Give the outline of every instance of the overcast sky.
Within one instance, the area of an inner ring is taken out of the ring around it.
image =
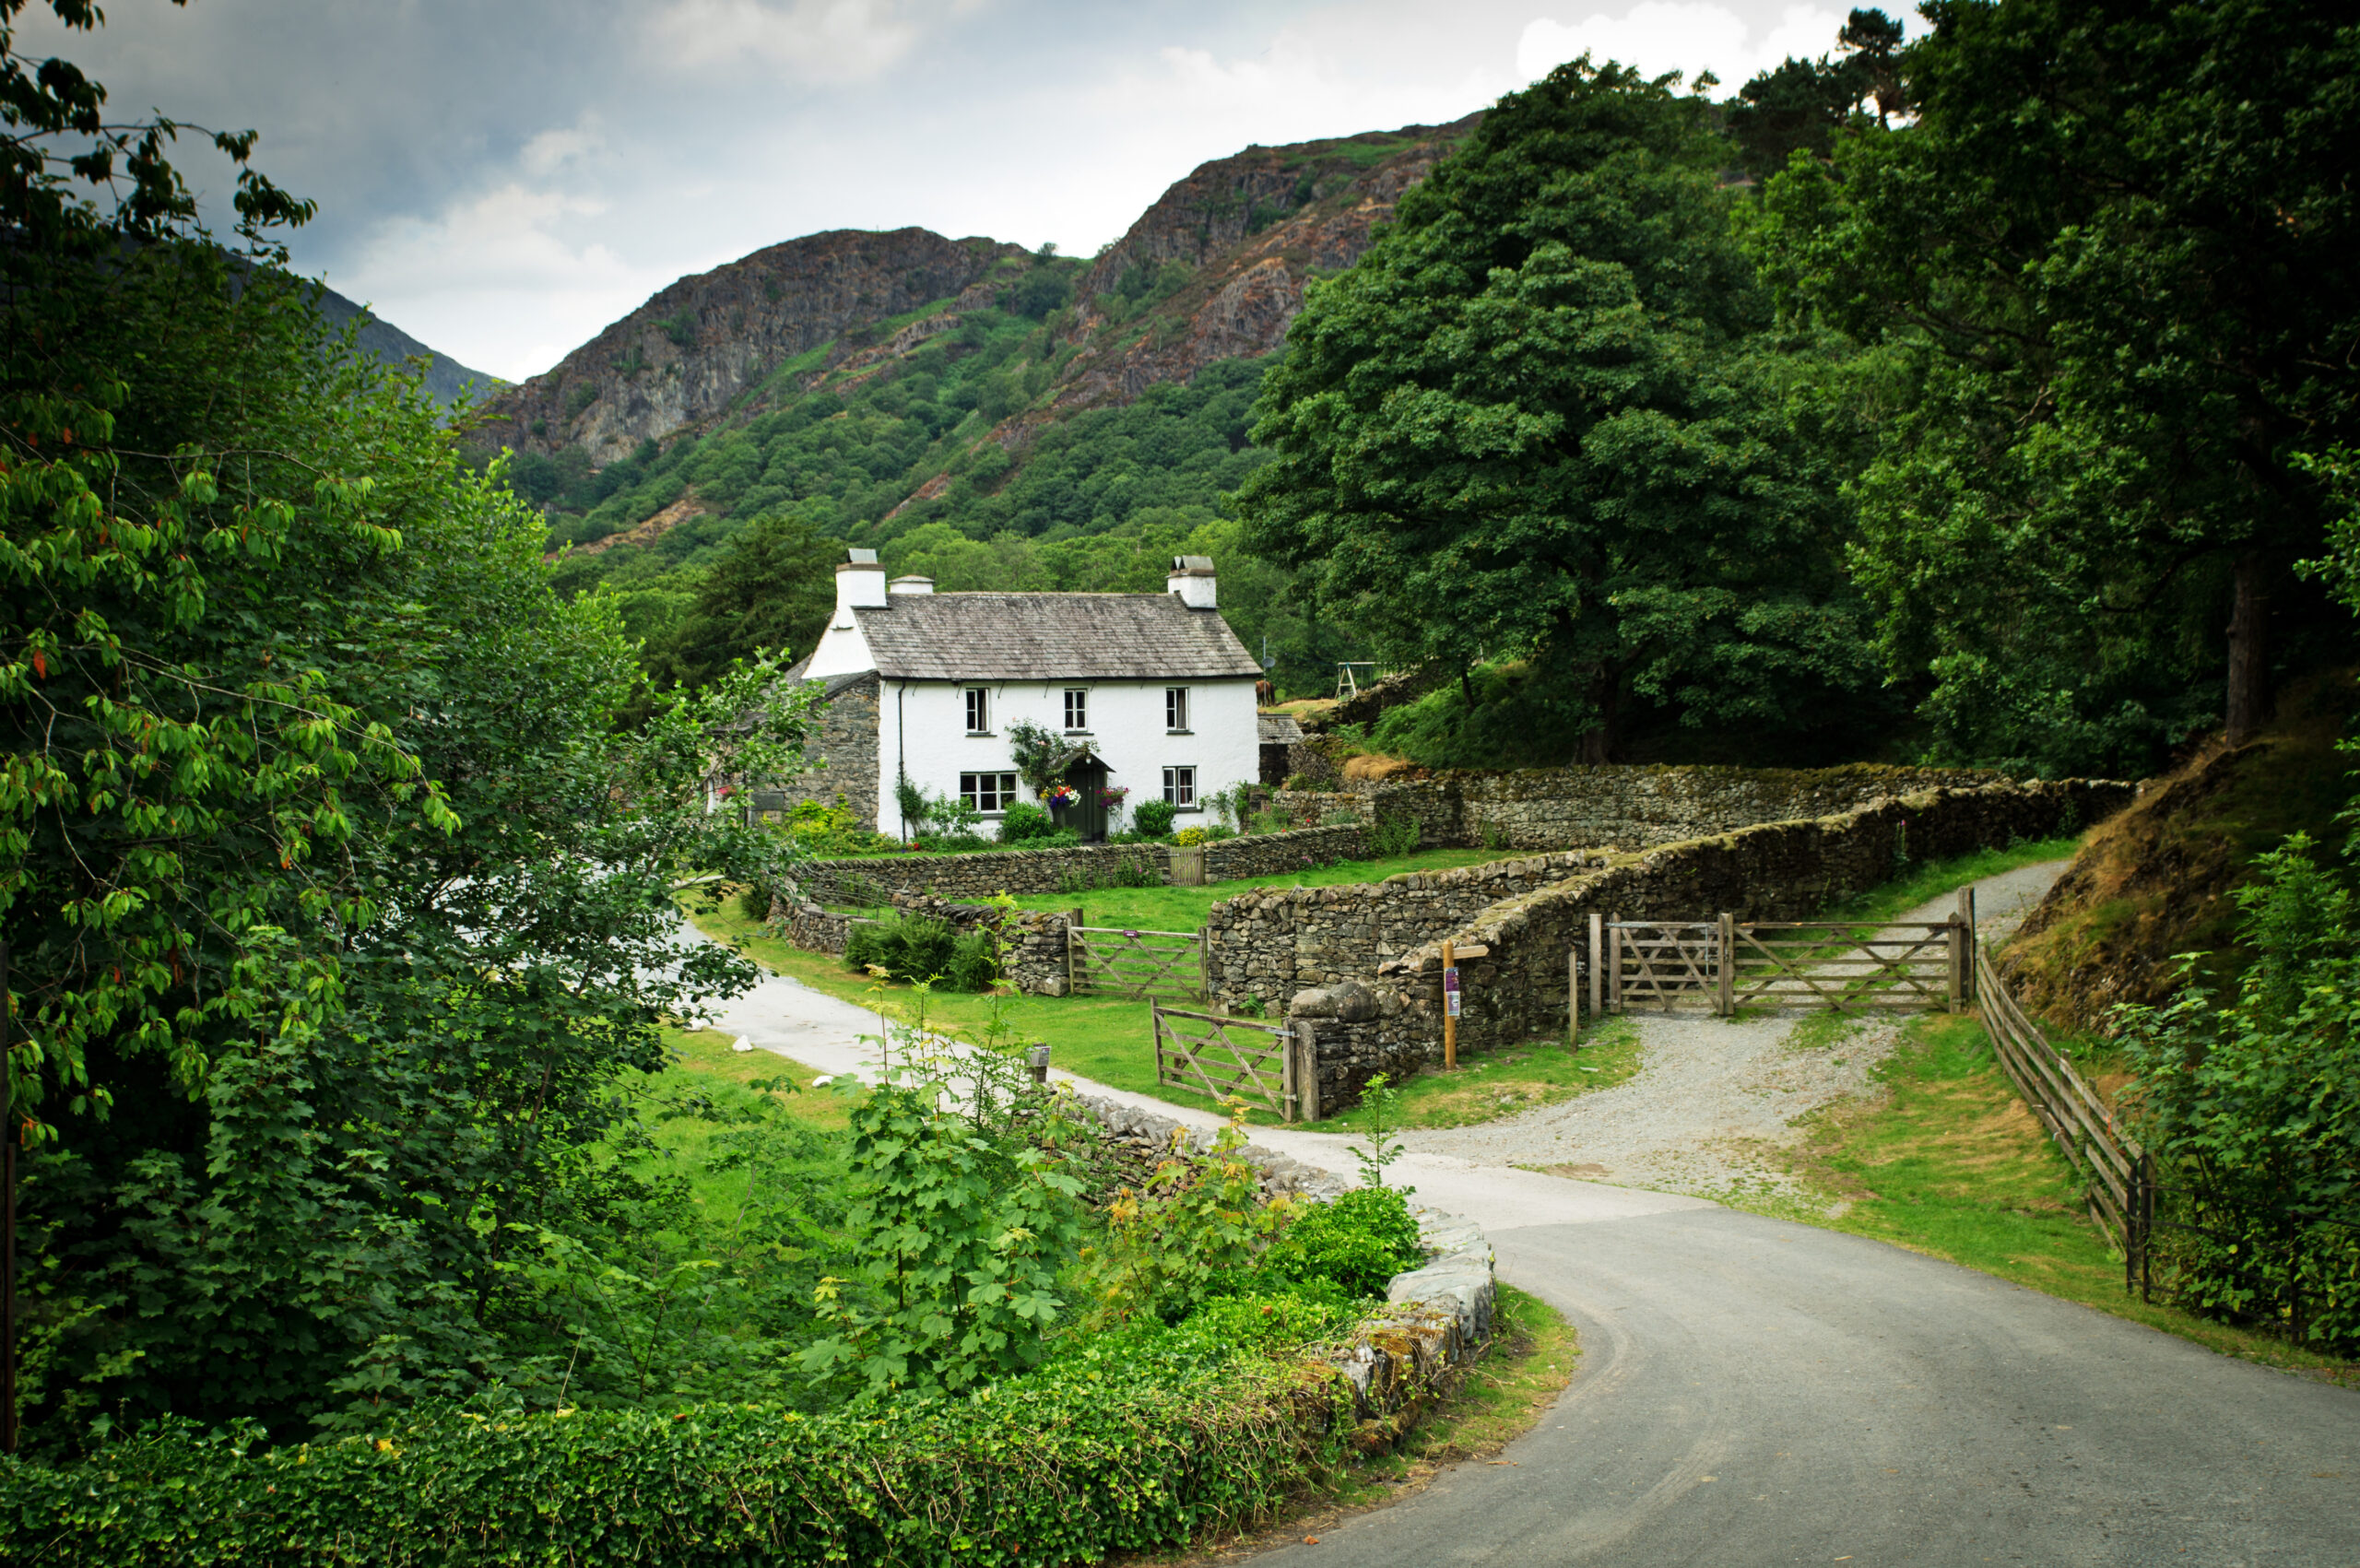
[[[20,53],[65,53],[107,85],[115,114],[156,110],[213,128],[260,130],[256,165],[321,209],[292,243],[297,265],[469,367],[514,380],[537,372],[675,278],[814,230],[914,225],[1088,254],[1118,235],[1162,190],[1198,163],[1245,147],[1459,118],[1587,49],[1658,71],[1712,69],[1731,90],[1765,64],[1830,50],[1848,1],[1729,0],[109,0],[104,31],[68,38],[44,14],[20,29]],[[221,218],[230,181],[219,164],[185,143],[187,169]]]

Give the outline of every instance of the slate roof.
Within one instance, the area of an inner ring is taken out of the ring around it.
[[[889,607],[859,607],[854,611],[879,673],[885,678],[963,681],[1259,678],[1263,671],[1216,611],[1191,609],[1173,594],[957,593],[894,595]]]
[[[1258,743],[1263,745],[1301,743],[1306,737],[1294,715],[1281,713],[1257,712]]]

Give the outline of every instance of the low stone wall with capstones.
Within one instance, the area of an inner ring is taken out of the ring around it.
[[[1504,898],[1555,883],[1585,868],[1605,864],[1594,852],[1575,852],[1512,858],[1449,870],[1403,873],[1376,882],[1249,891],[1214,904],[1207,915],[1207,975],[1213,998],[1226,1007],[1282,1003],[1299,991],[1346,977],[1374,975],[1381,963],[1454,928]]]
[[[1463,997],[1457,1035],[1462,1051],[1508,1044],[1545,1035],[1564,1036],[1571,988],[1587,989],[1587,968],[1568,972],[1569,953],[1586,966],[1588,915],[1638,919],[1709,918],[1727,912],[1740,921],[1809,919],[1832,902],[1889,882],[1914,861],[1936,860],[2080,831],[2119,810],[2135,797],[2136,785],[2110,781],[2068,780],[1923,791],[1818,819],[1769,824],[1610,859],[1599,867],[1496,903],[1453,929],[1376,966],[1374,988],[1399,1004],[1385,1013],[1394,1051],[1415,1044],[1428,1061],[1441,1054],[1443,936],[1459,951],[1485,949],[1478,957],[1457,957]]]

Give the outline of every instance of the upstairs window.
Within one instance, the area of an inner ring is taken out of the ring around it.
[[[987,814],[1002,813],[1017,797],[1017,775],[1013,772],[963,772],[959,776],[962,802],[971,808]]]
[[[1064,727],[1068,733],[1088,731],[1088,692],[1086,689],[1068,689],[1064,691]]]
[[[1196,769],[1192,766],[1175,766],[1163,768],[1163,799],[1175,808],[1193,808],[1197,805],[1196,789]]]
[[[1181,688],[1166,689],[1165,697],[1167,730],[1173,732],[1184,732],[1189,730],[1188,690]]]
[[[970,735],[989,733],[989,708],[987,689],[981,687],[970,687],[964,692],[966,728]]]

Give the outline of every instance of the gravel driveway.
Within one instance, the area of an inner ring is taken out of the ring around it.
[[[1640,1071],[1625,1083],[1500,1121],[1468,1127],[1408,1133],[1405,1148],[1488,1164],[1539,1168],[1579,1179],[1711,1197],[1743,1192],[1800,1197],[1792,1181],[1774,1165],[1775,1152],[1800,1140],[1800,1120],[1823,1106],[1871,1093],[1873,1070],[1894,1048],[1898,1025],[1881,1019],[1797,1033],[1811,1010],[1799,1008],[1739,1020],[1695,1013],[1632,1012],[1642,1052]],[[1986,941],[2004,939],[2070,863],[2057,861],[2019,868],[1977,885],[1978,929]],[[1941,921],[1956,904],[1947,897],[1895,918],[1906,921]]]

